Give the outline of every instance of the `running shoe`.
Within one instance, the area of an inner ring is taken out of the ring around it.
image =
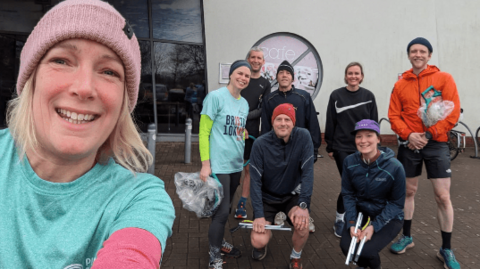
[[[278,212],[275,217],[274,222],[275,225],[284,225],[284,221],[286,220],[286,216],[284,212]]]
[[[310,233],[314,233],[315,231],[315,225],[313,223],[314,221],[312,217],[310,217],[309,220],[309,231]]]
[[[212,269],[223,269],[223,260],[221,259],[216,259],[218,260],[214,260],[214,261],[209,263],[209,267],[207,268]]]
[[[241,256],[241,252],[240,250],[224,240],[222,242],[221,254],[229,258],[238,258]]]
[[[244,202],[239,202],[239,203],[235,212],[235,218],[238,219],[245,219],[247,218],[247,214]]]
[[[450,249],[446,249],[440,248],[439,252],[437,254],[438,259],[440,259],[443,263],[444,261],[444,268],[447,269],[459,269],[461,268],[459,263],[457,261],[452,250]]]
[[[406,249],[415,247],[414,246],[413,239],[411,236],[406,236],[402,234],[402,235],[397,242],[393,243],[390,248],[390,251],[393,253],[397,254],[401,254],[405,253]]]
[[[341,238],[342,236],[343,230],[345,225],[344,221],[340,221],[342,220],[335,222],[333,227],[334,233],[334,234],[336,237]]]
[[[253,248],[252,253],[252,258],[259,261],[265,258],[267,254],[267,246],[263,247],[265,248],[256,249],[258,248]]]
[[[301,259],[290,259],[290,263],[289,268],[292,269],[300,269],[304,268],[302,266]]]

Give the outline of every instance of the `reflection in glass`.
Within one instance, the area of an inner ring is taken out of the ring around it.
[[[152,0],[152,8],[153,30],[154,38],[167,40],[199,43],[203,43],[202,30],[201,13],[200,0]]]
[[[183,124],[188,116],[192,117],[193,122],[193,132],[198,134],[198,129],[199,115],[205,94],[204,80],[205,72],[205,58],[203,46],[197,45],[184,45],[156,42],[154,43],[155,62],[155,79],[156,83],[155,88],[157,99],[157,119],[159,132],[171,132],[180,133],[184,132],[184,128]]]
[[[127,19],[129,23],[132,27],[134,31],[136,36],[142,38],[148,38],[149,36],[148,8],[148,0],[107,0],[112,5]]]
[[[39,1],[29,0],[0,0],[0,31],[5,31],[25,33],[30,33],[43,15],[53,6],[60,2],[60,0]]]
[[[134,111],[134,117],[136,120],[136,122],[142,132],[147,132],[149,124],[154,122],[154,100],[152,88],[151,49],[150,41],[139,41],[140,48],[141,52],[141,80],[137,102],[136,107]]]
[[[23,47],[25,40],[25,36],[16,35],[0,34],[0,128],[6,128],[6,106],[8,101],[11,100],[14,94],[19,65],[20,52]]]

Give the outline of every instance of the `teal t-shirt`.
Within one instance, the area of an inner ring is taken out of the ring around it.
[[[91,267],[102,244],[115,231],[129,227],[137,227],[148,231],[157,237],[164,253],[167,238],[172,235],[172,227],[175,216],[173,204],[165,190],[163,181],[149,174],[137,173],[135,177],[130,171],[115,163],[112,158],[106,165],[96,164],[91,170],[73,182],[65,183],[53,183],[39,178],[32,169],[26,156],[21,162],[18,156],[14,141],[8,129],[0,130],[0,224],[0,268],[79,268],[86,269]]]
[[[249,109],[247,101],[242,97],[239,99],[234,98],[225,86],[215,91],[209,93],[204,101],[203,106],[202,115],[207,115],[213,120],[213,124],[209,139],[210,147],[210,163],[213,174],[227,174],[242,171],[243,167],[243,162],[244,142],[243,135],[246,121]]]

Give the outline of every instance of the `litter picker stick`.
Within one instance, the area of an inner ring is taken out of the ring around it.
[[[230,229],[231,234],[241,228],[246,229],[253,229],[253,222],[249,221],[247,222],[240,222],[238,226],[234,228]],[[283,225],[265,225],[265,229],[270,230],[289,231],[291,231],[291,228]]]
[[[348,265],[352,261],[355,250],[357,238],[355,235],[352,239],[349,250],[349,252],[348,252],[345,264]],[[363,215],[360,211],[358,214],[357,221],[355,227],[354,233],[356,234],[358,230],[361,226]]]
[[[365,243],[366,241],[366,237],[365,235],[361,242],[359,246],[356,254],[354,260],[355,265],[358,261],[362,251]],[[369,226],[370,222],[370,217],[368,217],[367,223],[365,225],[362,229],[362,231],[366,229]]]

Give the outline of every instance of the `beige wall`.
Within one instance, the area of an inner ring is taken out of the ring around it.
[[[343,0],[330,1],[300,0],[294,2],[286,0],[241,1],[221,0],[204,0],[208,84],[210,91],[221,86],[218,82],[219,63],[228,63],[244,57],[251,46],[264,36],[277,32],[290,32],[301,36],[313,44],[322,60],[324,74],[322,87],[314,102],[317,110],[320,114],[319,119],[322,130],[324,129],[326,109],[330,93],[335,89],[344,86],[343,77],[344,68],[350,61],[360,61],[364,66],[365,78],[362,86],[372,91],[376,96],[380,117],[387,117],[390,93],[399,73],[403,72],[411,67],[407,58],[406,47],[409,41],[418,36],[426,37],[432,44],[434,52],[430,64],[436,65],[443,71],[451,73],[456,80],[465,114],[463,119],[473,130],[479,126],[480,106],[480,90],[477,85],[477,76],[480,80],[480,49],[480,20],[477,14],[480,9],[480,1],[470,1],[454,2],[446,0],[415,0],[395,1],[373,0],[365,1]],[[393,133],[386,124],[382,126],[382,133]]]

